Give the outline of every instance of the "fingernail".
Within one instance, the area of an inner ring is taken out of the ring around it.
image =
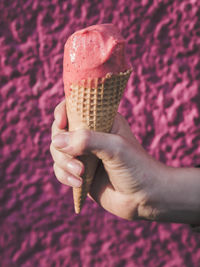
[[[80,164],[76,162],[72,161],[69,161],[67,164],[67,169],[68,167],[69,171],[74,173],[78,175],[80,175],[82,171],[82,168]]]
[[[52,142],[56,147],[61,148],[62,148],[68,145],[69,141],[69,134],[67,133],[62,133],[64,134],[59,134],[53,137]]]
[[[68,178],[68,182],[70,183],[72,187],[80,187],[82,183],[81,180],[74,178],[76,177],[70,176]]]

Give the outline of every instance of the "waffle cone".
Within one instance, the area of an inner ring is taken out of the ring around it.
[[[110,132],[114,118],[117,112],[118,106],[132,70],[126,70],[128,71],[116,75],[108,74],[102,78],[83,80],[78,84],[75,84],[70,87],[70,92],[66,98],[66,103],[69,126],[69,130],[71,131],[79,129],[88,129],[101,132]],[[84,182],[80,188],[73,188],[73,193],[75,212],[80,213],[83,204],[88,192],[89,192],[93,177],[94,177],[98,162],[99,161],[97,157],[91,154],[92,155],[85,155],[78,158],[84,163],[85,171],[82,177]]]

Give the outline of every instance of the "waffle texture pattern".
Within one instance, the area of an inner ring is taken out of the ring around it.
[[[70,93],[66,99],[67,107],[70,112],[68,116],[73,115],[75,113],[81,123],[88,129],[101,132],[110,132],[112,126],[113,120],[115,116],[121,99],[128,80],[132,71],[131,69],[123,73],[119,73],[118,75],[111,74],[107,74],[106,77],[85,80],[80,82],[80,84],[76,85],[72,85],[70,89]],[[98,162],[97,158],[93,155],[88,155],[80,157],[85,167],[85,171],[82,177],[84,182],[80,188],[73,188],[73,193],[75,212],[78,213],[80,212],[88,192],[89,192],[93,177],[95,173],[97,166]]]

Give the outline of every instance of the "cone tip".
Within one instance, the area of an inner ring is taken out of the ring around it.
[[[80,206],[74,206],[75,213],[78,214],[79,214],[81,210]]]

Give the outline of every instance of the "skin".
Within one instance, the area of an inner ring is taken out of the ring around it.
[[[50,150],[54,161],[54,171],[57,178],[62,184],[74,187],[78,187],[82,185],[82,180],[81,176],[84,171],[84,165],[76,158],[81,155],[93,153],[101,160],[92,184],[89,196],[106,210],[111,213],[127,220],[134,220],[141,219],[157,221],[200,224],[200,170],[196,168],[175,168],[167,166],[151,157],[143,148],[134,136],[126,120],[118,113],[115,118],[111,133],[100,133],[87,130],[79,130],[72,132],[67,132],[67,118],[65,101],[62,101],[55,109],[54,115],[55,119],[52,126],[52,142],[50,146]]]

